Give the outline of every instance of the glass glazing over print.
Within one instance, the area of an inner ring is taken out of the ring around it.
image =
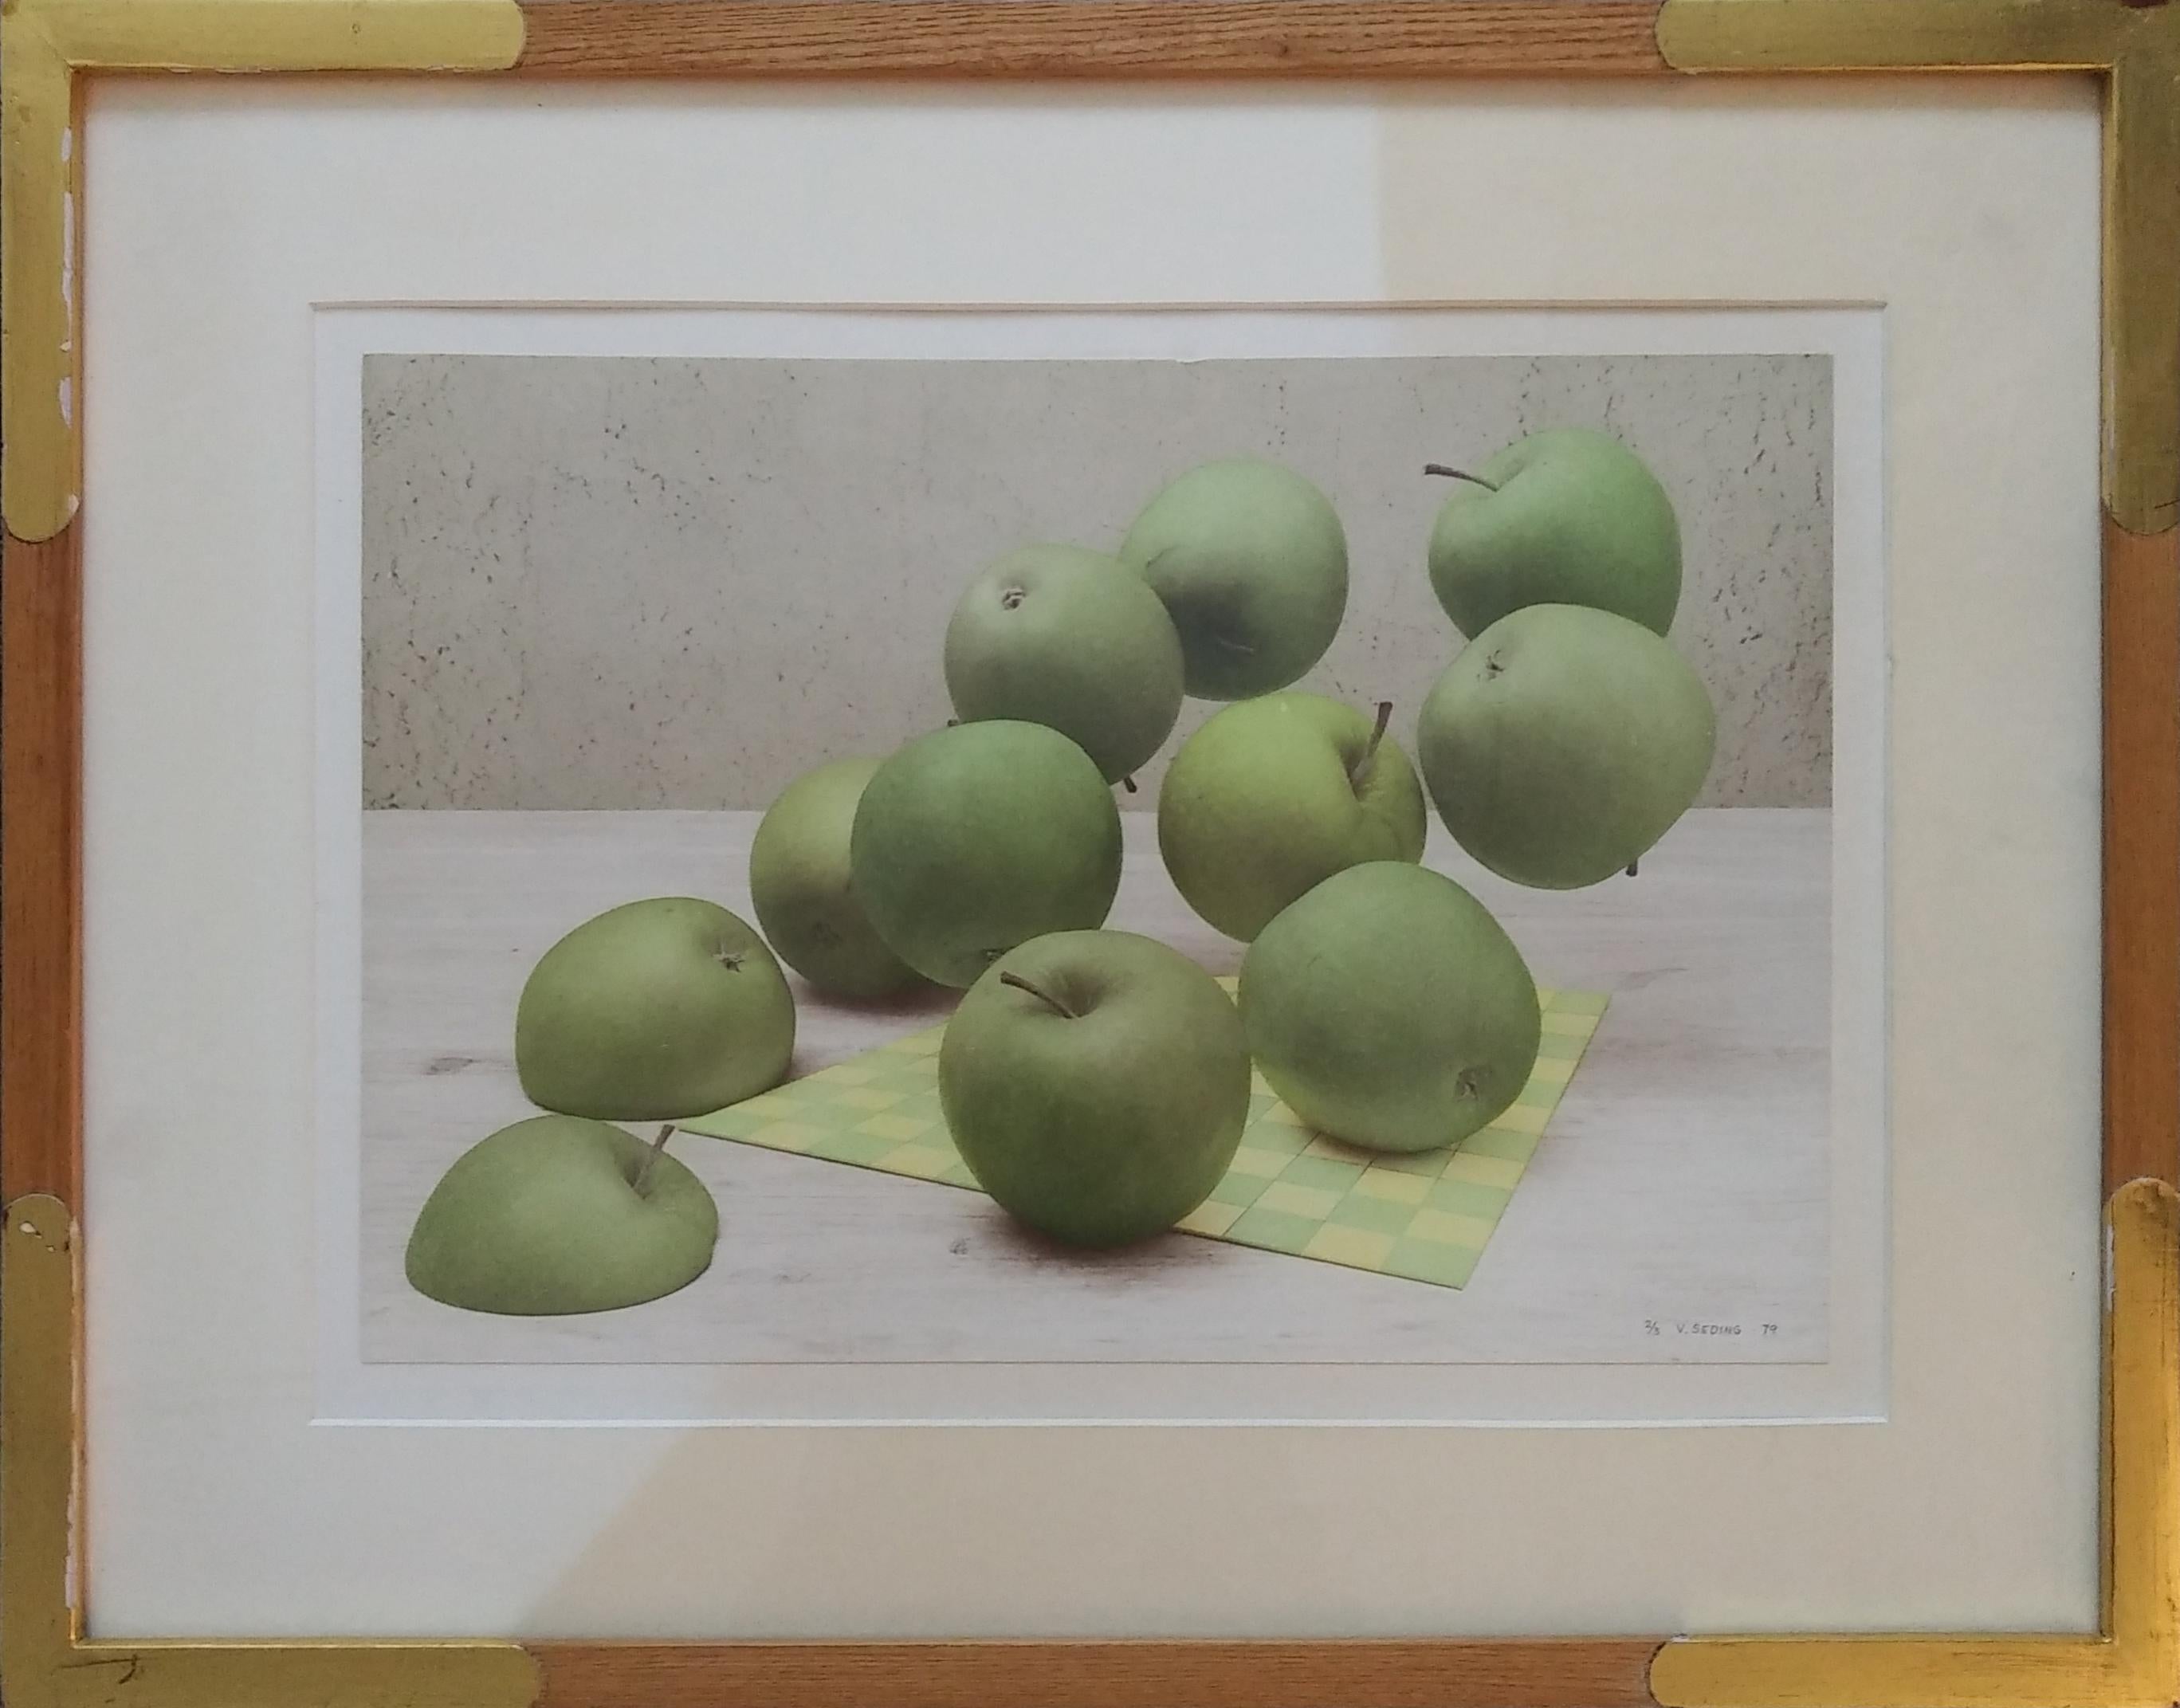
[[[900,361],[382,355],[363,361],[364,1353],[388,1362],[1822,1361],[1828,1342],[1832,365],[1822,355]]]

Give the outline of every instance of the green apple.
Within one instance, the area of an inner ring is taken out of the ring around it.
[[[553,1115],[530,1118],[498,1131],[463,1154],[433,1188],[420,1213],[407,1245],[405,1270],[412,1287],[436,1301],[475,1311],[520,1315],[567,1314],[620,1309],[670,1294],[702,1275],[711,1261],[718,1231],[716,1204],[701,1181],[681,1163],[661,1151],[668,1128],[651,1147],[619,1128],[587,1119]]]
[[[1517,948],[1483,905],[1451,879],[1418,866],[1386,861],[1353,867],[1327,879],[1270,923],[1246,954],[1239,982],[1240,1008],[1249,1046],[1266,1083],[1310,1127],[1354,1146],[1413,1153],[1460,1143],[1505,1110],[1526,1085],[1539,1048],[1541,1010],[1533,979]]]
[[[523,986],[515,1017],[515,1059],[522,1088],[532,1102],[559,1113],[608,1120],[669,1121],[725,1107],[779,1084],[789,1066],[795,1030],[793,1000],[773,955],[754,930],[724,906],[691,898],[656,898],[625,904],[578,926],[546,951]]]
[[[1673,621],[1682,584],[1681,538],[1673,505],[1661,484],[1636,454],[1604,433],[1561,428],[1533,434],[1500,452],[1472,472],[1430,465],[1425,472],[1451,476],[1462,483],[1445,499],[1431,534],[1428,554],[1429,574],[1440,602],[1464,635],[1473,637],[1513,610],[1537,603],[1576,604],[1616,613],[1664,636]]]
[[[1347,598],[1348,565],[1345,533],[1332,504],[1309,480],[1279,465],[1252,458],[1207,463],[1179,476],[1153,497],[1130,528],[1120,550],[1121,561],[1140,570],[1170,613],[1183,649],[1186,693],[1211,700],[1239,700],[1280,689],[1298,680],[1323,656],[1339,628]]]
[[[941,1106],[958,1149],[979,1184],[1018,1220],[1070,1245],[1109,1248],[1166,1230],[1201,1204],[1224,1176],[1238,1147],[1249,1109],[1252,1068],[1236,1006],[1208,972],[1168,945],[1131,933],[1099,930],[1056,933],[1022,944],[988,969],[965,996],[944,1032],[938,1063]]]
[[[1073,741],[1045,725],[1016,720],[988,720],[951,726],[915,739],[884,763],[862,793],[851,839],[854,891],[881,939],[911,967],[937,983],[966,989],[1007,950],[1048,932],[1094,928],[1103,923],[1117,892],[1121,862],[1121,828],[1112,794],[1097,765]]]
[[[820,765],[791,782],[768,810],[751,843],[749,884],[758,924],[776,954],[817,989],[828,994],[865,1000],[890,995],[917,982],[916,973],[889,950],[871,925],[851,886],[850,841],[857,804],[880,762],[873,758],[845,758]]]
[[[1181,642],[1164,605],[1142,579],[1105,554],[1065,544],[1024,547],[999,559],[973,580],[955,611],[945,634],[943,670],[955,709],[961,720],[1016,719],[1048,725],[1071,738],[1091,757],[1109,782],[1118,782],[1149,760],[1171,732],[1184,698]]]
[[[1467,853],[1500,876],[1534,887],[1566,890],[1594,884],[1629,867],[1664,835],[1695,798],[1708,773],[1715,747],[1715,713],[1704,685],[1665,639],[1628,619],[1584,607],[1544,604],[1524,607],[1500,620],[1470,642],[1437,680],[1421,713],[1418,749],[1426,784],[1445,824]]]
[[[1291,691],[1249,701],[1222,709],[1184,743],[1167,770],[1158,804],[1158,836],[1165,867],[1182,896],[1207,923],[1236,939],[1252,939],[1281,910],[1334,873],[1365,862],[1421,858],[1428,814],[1415,771],[1396,744],[1383,736],[1390,704],[1380,705],[1377,724],[1351,706],[1314,694]]]

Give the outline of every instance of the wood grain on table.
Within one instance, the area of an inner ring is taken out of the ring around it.
[[[1819,1362],[1827,1356],[1830,813],[1818,809],[1722,809],[1691,813],[1628,879],[1568,894],[1528,890],[1489,878],[1435,833],[1425,860],[1467,884],[1502,919],[1542,983],[1610,992],[1612,1006],[1469,1286],[1458,1292],[1175,1233],[1117,1253],[1065,1254],[1019,1231],[980,1193],[687,1134],[674,1145],[718,1198],[722,1236],[711,1271],[674,1297],[623,1312],[565,1319],[498,1319],[439,1306],[406,1287],[401,1252],[417,1209],[447,1165],[484,1134],[531,1113],[512,1067],[512,1016],[530,966],[566,929],[613,905],[650,895],[704,895],[749,917],[746,860],[756,813],[368,813],[365,820],[362,1224],[363,1355],[372,1362],[1189,1361],[1193,1362]],[[1163,938],[1220,974],[1237,971],[1242,950],[1194,919],[1164,875],[1149,813],[1126,813],[1127,867],[1110,923]],[[953,994],[861,1009],[825,1001],[798,982],[797,1075],[943,1019]],[[1775,1323],[1775,1334],[1692,1338],[1645,1331],[1660,1319]]]

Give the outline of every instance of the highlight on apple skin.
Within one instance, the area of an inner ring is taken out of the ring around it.
[[[1089,755],[1109,783],[1119,782],[1148,763],[1172,732],[1184,698],[1181,643],[1164,606],[1143,580],[1105,554],[1065,544],[1038,544],[1010,552],[975,577],[958,603],[944,633],[943,671],[955,712],[961,720],[1016,719],[1044,725],[1071,738]]]
[[[1577,604],[1615,613],[1664,636],[1673,621],[1682,587],[1682,542],[1674,506],[1662,485],[1635,452],[1606,434],[1577,427],[1540,431],[1502,450],[1471,471],[1429,464],[1424,472],[1454,479],[1429,536],[1429,576],[1439,601],[1464,636],[1473,637],[1511,611],[1536,603]]]
[[[1221,709],[1184,743],[1168,768],[1158,804],[1157,829],[1162,857],[1177,890],[1200,917],[1230,937],[1249,941],[1284,908],[1334,873],[1368,861],[1421,859],[1429,817],[1421,785],[1406,754],[1384,732],[1390,706],[1380,706],[1379,719],[1321,695],[1290,690]]]
[[[1497,875],[1536,888],[1568,890],[1595,884],[1625,870],[1660,839],[1697,797],[1713,761],[1715,714],[1703,684],[1668,642],[1634,621],[1583,606],[1529,605],[1503,617],[1462,649],[1434,686],[1419,717],[1418,755],[1429,792],[1449,831],[1470,855]]]
[[[851,834],[851,862],[854,890],[878,934],[907,965],[939,984],[966,989],[999,956],[1034,936],[1102,925],[1117,893],[1121,868],[1121,824],[1110,788],[1083,749],[1047,725],[1015,720],[989,720],[947,727],[913,740],[885,762],[862,792]]]
[[[770,949],[751,927],[724,906],[695,898],[668,897],[631,901],[578,925],[546,952],[523,985],[515,1017],[515,1059],[522,1090],[533,1104],[558,1113],[608,1120],[669,1121],[721,1109],[777,1085],[789,1070],[796,1022],[791,994]]]
[[[1231,1000],[1208,972],[1170,946],[1129,932],[1098,930],[1057,933],[1026,942],[991,966],[970,989],[945,1029],[938,1065],[941,1107],[959,1151],[980,1186],[1016,1220],[1065,1244],[1097,1248],[1128,1243],[1164,1231],[1201,1204],[1224,1176],[1239,1145],[1250,1105],[1251,1067],[1240,1018]]]
[[[578,1117],[547,1114],[504,1127],[470,1149],[449,1169],[423,1204],[407,1244],[404,1266],[409,1283],[430,1298],[467,1310],[509,1315],[561,1315],[614,1310],[664,1297],[696,1280],[710,1264],[719,1226],[715,1203],[702,1182],[678,1160],[640,1140],[618,1127]]]
[[[855,814],[863,791],[879,767],[877,758],[841,758],[818,766],[793,780],[768,809],[751,842],[749,867],[750,893],[760,929],[779,956],[819,991],[851,999],[870,1000],[889,996],[919,983],[917,973],[890,950],[871,924],[852,889],[849,848]]]
[[[1485,907],[1454,880],[1420,866],[1390,861],[1356,866],[1327,879],[1265,927],[1245,956],[1239,982],[1240,1011],[1258,1072],[1296,1114],[1316,1130],[1357,1147],[1391,1152],[1418,1152],[1458,1143],[1503,1113],[1526,1085],[1540,1045],[1541,1015],[1536,985],[1519,950]]]
[[[1284,688],[1298,680],[1322,658],[1340,628],[1348,593],[1348,556],[1344,529],[1329,499],[1305,477],[1274,462],[1242,458],[1205,463],[1176,477],[1152,499],[1127,532],[1119,557],[1146,578],[1171,616],[1184,652],[1186,692],[1200,699],[1240,700]]]

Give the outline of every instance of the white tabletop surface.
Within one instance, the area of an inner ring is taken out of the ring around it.
[[[1521,889],[1484,875],[1435,829],[1426,862],[1469,885],[1507,926],[1542,983],[1610,992],[1611,1006],[1470,1284],[1459,1292],[1176,1234],[1117,1253],[1063,1257],[1023,1237],[979,1193],[686,1134],[673,1145],[717,1195],[723,1229],[713,1269],[676,1296],[623,1312],[553,1320],[498,1319],[442,1307],[407,1287],[400,1256],[417,1208],[446,1166],[477,1138],[530,1113],[512,1068],[512,1016],[527,969],[562,932],[608,906],[652,894],[707,895],[748,917],[746,854],[758,814],[736,812],[519,813],[378,812],[366,814],[362,1215],[363,1355],[376,1362],[1156,1361],[1624,1363],[1667,1360],[1813,1362],[1826,1358],[1830,813],[1820,810],[1720,809],[1691,813],[1628,879],[1565,895]],[[1110,923],[1170,940],[1220,974],[1237,970],[1241,950],[1192,917],[1162,871],[1149,813],[1126,813],[1127,868]],[[798,1075],[944,1017],[951,993],[862,1011],[827,1001],[798,982]]]

